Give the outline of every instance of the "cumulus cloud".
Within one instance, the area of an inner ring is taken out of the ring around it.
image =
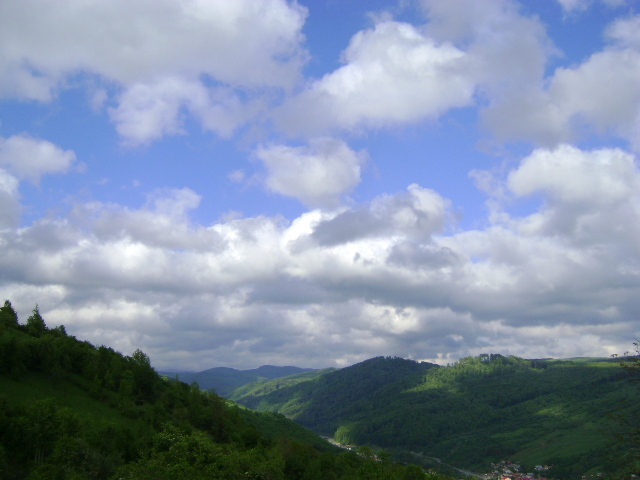
[[[449,43],[438,43],[426,36],[417,28],[409,24],[393,21],[382,21],[373,28],[356,34],[343,54],[344,66],[309,85],[304,91],[284,105],[276,115],[281,124],[289,131],[306,134],[337,129],[355,129],[361,127],[376,127],[413,122],[428,118],[434,118],[451,108],[465,106],[471,104],[475,86],[465,70],[465,54]]]
[[[538,18],[522,16],[515,3],[509,0],[491,1],[456,0],[449,2],[422,0],[427,23],[423,25],[412,25],[382,17],[373,28],[359,32],[352,39],[342,55],[343,66],[319,79],[311,82],[297,95],[284,103],[274,114],[279,125],[292,134],[311,135],[333,131],[350,131],[410,124],[440,117],[452,109],[480,104],[490,106],[489,112],[506,110],[515,98],[524,100],[542,84],[547,58],[557,53]]]
[[[291,86],[296,79],[302,58],[299,47],[300,31],[307,13],[303,7],[280,0],[239,1],[230,3],[223,1],[208,2],[193,0],[187,2],[161,1],[126,2],[74,1],[59,5],[40,0],[29,0],[18,3],[3,3],[0,10],[2,21],[2,65],[5,85],[13,85],[13,92],[6,87],[3,92],[41,100],[48,100],[54,92],[46,88],[65,75],[82,71],[98,74],[126,85],[150,82],[157,78],[179,71],[192,78],[202,74],[228,84],[248,86],[270,85],[275,86]],[[18,78],[41,82],[42,92],[18,91]]]
[[[602,149],[587,153],[569,145],[562,145],[553,150],[538,149],[524,159],[519,167],[509,175],[508,184],[511,190],[518,195],[528,195],[538,191],[545,191],[549,197],[564,203],[578,202],[586,206],[591,204],[604,205],[628,200],[640,192],[636,167],[633,156],[619,149]]]
[[[391,235],[401,235],[416,239],[427,239],[432,235],[441,231],[444,227],[448,214],[449,202],[433,191],[414,184],[407,188],[407,193],[381,197],[375,200],[366,208],[347,210],[338,214],[332,218],[323,220],[315,226],[311,237],[314,241],[323,246],[336,245],[373,237],[385,237]]]
[[[28,180],[35,184],[39,183],[42,176],[48,174],[66,173],[71,166],[76,160],[76,154],[70,150],[63,150],[49,141],[33,138],[27,135],[21,134],[4,139],[0,137],[0,164],[6,168],[19,178]]]
[[[484,125],[501,140],[526,140],[545,147],[555,147],[561,143],[576,140],[588,133],[613,134],[628,140],[636,151],[640,146],[640,88],[637,80],[640,76],[640,56],[638,34],[638,16],[616,20],[605,32],[605,37],[612,43],[603,50],[593,54],[581,64],[559,67],[548,77],[545,71],[549,58],[563,55],[552,43],[538,18],[523,16],[517,4],[508,0],[488,1],[457,0],[450,2],[422,0],[428,22],[424,28],[424,35],[436,42],[447,42],[461,51],[464,79],[475,90],[473,102],[482,105],[481,116]],[[565,1],[562,6],[569,12],[588,8],[590,2]]]
[[[194,289],[200,292],[211,292],[236,288],[231,284],[261,277],[278,259],[277,255],[261,256],[271,248],[278,222],[272,219],[244,219],[207,227],[191,225],[186,212],[197,205],[198,197],[188,189],[159,193],[149,206],[136,210],[110,204],[93,203],[78,205],[67,219],[43,219],[20,231],[6,232],[1,269],[19,282],[64,284],[80,290],[90,287],[118,291],[167,291],[181,284],[180,291]]]
[[[225,138],[230,137],[236,128],[250,118],[259,108],[257,102],[251,105],[244,103],[228,88],[211,89],[206,87],[199,81],[175,77],[166,77],[149,84],[136,84],[125,90],[118,98],[119,102],[117,107],[110,109],[110,116],[124,142],[133,145],[146,144],[167,135],[184,134],[183,124],[187,113],[196,118],[206,130],[212,131]]]
[[[563,145],[554,150],[536,150],[522,162],[519,168],[509,175],[508,186],[517,195],[543,194],[545,201],[544,207],[535,215],[531,215],[520,226],[531,234],[548,236],[561,236],[567,242],[579,247],[599,247],[601,254],[614,233],[617,237],[617,247],[610,252],[622,258],[626,255],[635,257],[640,251],[636,245],[640,229],[634,221],[640,215],[640,178],[634,156],[618,149],[603,149],[591,151],[582,151],[574,147]]]
[[[90,223],[96,237],[105,240],[126,239],[127,242],[138,242],[145,245],[176,250],[215,251],[223,247],[224,241],[217,232],[209,228],[192,228],[189,224],[189,213],[199,206],[201,197],[188,188],[155,191],[150,195],[147,205],[141,209],[130,209],[115,205],[96,202],[77,205],[73,213],[76,220],[85,224]]]
[[[560,321],[585,325],[626,324],[627,313],[637,306],[632,293],[638,282],[636,263],[638,252],[639,189],[640,173],[632,155],[615,149],[582,151],[573,147],[563,146],[553,150],[537,150],[525,159],[507,178],[508,187],[518,196],[536,194],[541,200],[539,208],[530,214],[519,217],[508,215],[484,231],[471,231],[446,239],[446,243],[459,254],[478,259],[469,271],[477,280],[468,284],[467,299],[473,303],[478,315],[483,311],[495,315],[495,308],[512,311],[503,321],[508,324],[548,324]],[[619,315],[608,316],[604,313],[614,304]]]
[[[237,99],[228,100],[215,88],[209,91],[211,85],[252,90],[259,88],[291,88],[298,80],[306,55],[300,46],[303,38],[300,32],[308,12],[302,6],[282,0],[212,1],[143,1],[132,4],[123,0],[105,3],[97,0],[66,2],[60,5],[40,0],[29,0],[22,2],[1,2],[0,11],[0,95],[44,101],[50,101],[64,85],[65,78],[82,73],[93,75],[125,89],[117,99],[118,105],[112,114],[120,133],[131,143],[144,143],[165,134],[180,132],[180,108],[184,107],[196,115],[205,127],[226,136],[238,124]]]
[[[640,87],[637,80],[640,76],[640,52],[634,27],[638,22],[638,17],[617,21],[608,29],[608,36],[615,43],[601,52],[594,53],[584,62],[576,66],[557,68],[544,87],[540,84],[523,88],[519,95],[513,95],[492,106],[484,112],[484,120],[490,128],[502,138],[526,139],[547,146],[555,146],[560,143],[577,139],[586,133],[613,134],[628,140],[636,151],[640,146],[640,138],[638,134],[640,122]]]
[[[636,50],[640,50],[640,15],[636,15],[629,18],[619,19],[613,22],[608,28],[606,32],[606,36],[615,42],[620,46],[624,48],[631,48]]]
[[[351,191],[360,181],[362,167],[367,157],[363,152],[354,152],[342,141],[328,138],[314,139],[306,147],[292,147],[284,145],[271,145],[259,147],[254,154],[264,164],[267,170],[265,184],[270,191],[296,198],[310,207],[336,207],[343,196]]]

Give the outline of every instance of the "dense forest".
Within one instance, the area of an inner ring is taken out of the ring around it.
[[[536,465],[554,465],[547,475],[559,478],[579,478],[585,473],[612,472],[619,470],[630,446],[619,438],[625,431],[619,420],[632,418],[639,413],[636,388],[627,381],[617,359],[530,360],[493,354],[464,358],[446,367],[397,358],[375,358],[347,368],[319,376],[301,375],[243,386],[230,396],[233,400],[258,410],[283,413],[305,427],[344,443],[375,445],[401,452],[421,452],[423,457],[436,457],[450,464],[488,472],[491,463],[506,459],[518,461],[532,469]]]
[[[149,357],[139,350],[127,357],[106,346],[96,346],[67,334],[64,325],[49,329],[36,306],[26,323],[22,323],[8,300],[0,310],[0,479],[59,480],[112,479],[150,480],[245,479],[297,480],[382,479],[390,480],[447,479],[442,475],[424,472],[419,466],[393,463],[385,453],[363,447],[359,453],[341,450],[278,414],[251,412],[199,387],[161,377],[151,366]]]

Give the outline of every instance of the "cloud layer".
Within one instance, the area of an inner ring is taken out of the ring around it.
[[[139,210],[104,204],[79,205],[66,220],[41,220],[27,228],[3,233],[1,265],[5,294],[21,305],[37,297],[50,323],[64,323],[77,335],[110,344],[127,352],[140,345],[165,366],[178,364],[196,368],[225,363],[232,357],[240,367],[265,362],[323,365],[346,364],[383,352],[434,360],[492,349],[525,356],[580,354],[606,355],[618,350],[621,335],[633,328],[640,274],[638,245],[640,218],[640,175],[633,156],[616,149],[585,151],[564,145],[553,150],[536,150],[508,174],[503,187],[515,196],[538,195],[540,208],[525,216],[504,215],[503,220],[480,230],[457,232],[452,224],[451,203],[433,191],[412,184],[407,191],[380,197],[370,203],[344,209],[310,211],[290,222],[268,217],[245,218],[207,226],[191,224],[187,214],[199,204],[199,196],[191,190],[159,191]]]
[[[540,17],[526,14],[520,4],[505,0],[422,0],[410,20],[379,11],[345,43],[340,66],[315,78],[304,76],[306,62],[314,60],[303,35],[314,10],[286,0],[112,2],[27,0],[0,3],[0,96],[48,111],[65,110],[64,93],[78,88],[87,94],[92,111],[117,133],[119,144],[102,156],[81,155],[55,139],[56,129],[38,128],[44,117],[25,124],[52,137],[18,128],[0,138],[0,282],[3,294],[17,306],[23,322],[36,301],[49,325],[64,324],[74,335],[130,353],[137,347],[148,353],[156,366],[199,369],[220,365],[251,368],[258,365],[343,366],[380,354],[442,362],[488,351],[530,357],[605,355],[624,351],[637,335],[640,279],[640,59],[639,14],[624,14],[602,29],[603,44],[584,57],[565,61]],[[183,173],[197,147],[188,142],[205,131],[210,161],[229,165],[226,175],[258,205],[282,197],[304,208],[293,214],[230,214],[206,223],[197,218],[212,191],[178,180],[145,190],[144,200],[107,200],[91,193],[98,181],[54,184],[44,181],[68,176],[81,164],[95,170],[126,152],[154,152],[150,178],[162,178],[160,157],[171,157],[169,171]],[[463,224],[458,221],[471,181],[446,198],[422,173],[469,169],[485,197],[487,215]],[[461,124],[477,135],[446,138],[447,143],[468,143],[475,160],[439,156],[443,146],[425,142],[411,159],[403,158],[405,142]],[[51,214],[36,209],[55,189],[65,192],[65,207]],[[579,15],[592,7],[566,0],[556,5],[562,14]],[[420,179],[391,187],[396,167]],[[181,157],[165,137],[180,137]]]

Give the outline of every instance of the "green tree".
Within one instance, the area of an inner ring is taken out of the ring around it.
[[[151,365],[149,357],[138,348],[133,354],[130,360],[130,368],[134,377],[136,401],[153,402],[156,400],[156,396],[159,377]]]
[[[6,300],[4,303],[4,306],[0,307],[0,325],[11,327],[18,327],[18,316],[12,306],[10,301]]]
[[[132,358],[138,366],[142,367],[146,367],[150,368],[150,360],[148,356],[143,352],[139,349],[136,349],[132,356]]]
[[[32,314],[27,320],[26,326],[27,332],[31,335],[36,337],[40,337],[46,333],[47,327],[44,320],[41,315],[39,311],[38,305],[36,305],[32,312]]]

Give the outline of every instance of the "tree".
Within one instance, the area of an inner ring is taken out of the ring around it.
[[[41,315],[39,311],[37,303],[34,309],[33,308],[32,314],[27,320],[26,326],[27,332],[31,335],[36,337],[40,337],[46,333],[47,327],[44,320]]]
[[[140,349],[136,349],[132,356],[132,358],[138,366],[145,367],[150,367],[150,360],[148,356],[142,351]]]
[[[137,401],[141,401],[152,402],[156,400],[155,396],[157,384],[159,378],[151,365],[149,357],[145,353],[138,349],[132,354],[130,367],[134,377],[136,389],[135,392],[137,397]]]
[[[12,306],[10,301],[6,300],[3,307],[0,307],[0,325],[3,325],[11,327],[18,327],[18,316]]]

